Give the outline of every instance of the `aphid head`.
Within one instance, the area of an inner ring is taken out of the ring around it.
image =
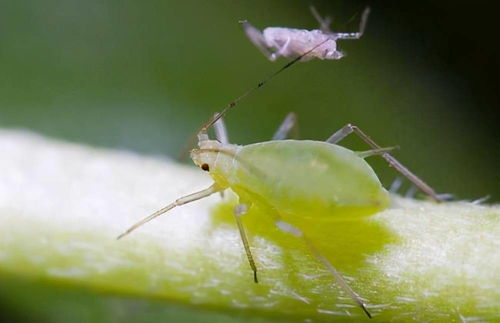
[[[200,148],[191,150],[191,157],[194,163],[203,170],[210,173],[211,176],[219,188],[223,188],[228,187],[228,176],[230,177],[238,163],[234,163],[237,159],[237,153],[239,146],[227,144],[223,144],[218,141],[212,140],[206,140],[199,143]]]
[[[219,141],[206,139],[199,142],[199,149],[195,149],[191,151],[191,158],[196,165],[205,171],[210,171],[210,169],[214,168],[215,164],[219,154],[222,149],[222,145]]]

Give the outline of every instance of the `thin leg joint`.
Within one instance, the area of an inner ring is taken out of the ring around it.
[[[238,204],[234,210],[234,214],[237,224],[241,239],[247,256],[248,261],[253,273],[254,282],[258,284],[257,268],[254,261],[250,248],[247,236],[245,230],[241,221],[241,216],[247,212],[248,207],[244,204]]]

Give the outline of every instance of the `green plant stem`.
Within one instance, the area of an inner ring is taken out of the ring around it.
[[[254,283],[232,214],[235,197],[228,193],[223,199],[217,195],[173,210],[119,241],[114,238],[133,223],[179,197],[210,186],[211,180],[205,173],[193,167],[180,165],[168,159],[146,157],[128,152],[99,149],[45,138],[25,132],[2,130],[0,136],[0,263],[1,278],[20,277],[45,281],[50,286],[83,286],[100,295],[104,293],[216,309],[223,312],[286,318],[325,320],[336,319],[364,319],[363,313],[339,290],[323,267],[304,248],[298,240],[278,231],[260,210],[253,209],[243,217],[259,272],[259,284]],[[398,319],[405,320],[459,320],[474,317],[497,320],[500,310],[500,207],[462,202],[453,202],[438,204],[393,196],[393,204],[391,208],[362,220],[338,223],[318,223],[313,240],[326,257],[342,272],[356,292],[365,298],[376,320]]]

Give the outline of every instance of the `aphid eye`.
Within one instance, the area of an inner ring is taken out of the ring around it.
[[[205,171],[209,171],[209,165],[205,163],[201,165],[201,169]]]

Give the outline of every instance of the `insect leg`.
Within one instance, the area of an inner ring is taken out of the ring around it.
[[[364,302],[354,291],[348,284],[343,277],[335,268],[316,248],[312,243],[304,234],[302,231],[290,224],[282,221],[278,219],[275,223],[278,228],[299,238],[302,238],[310,252],[316,257],[316,259],[322,263],[340,286],[351,298],[355,302],[356,302],[370,319],[372,317],[368,310],[367,311],[366,305]]]
[[[226,126],[224,121],[222,117],[214,123],[214,129],[216,138],[220,143],[225,144],[229,144],[229,138]],[[219,193],[222,199],[223,197],[224,199],[224,191],[220,191]]]
[[[358,32],[350,33],[332,33],[332,37],[335,39],[358,39],[363,35],[365,30],[368,17],[370,12],[370,8],[366,7],[362,14],[359,27],[359,31]]]
[[[402,164],[391,155],[386,152],[380,155],[388,162],[391,167],[393,167],[407,178],[414,184],[422,191],[428,195],[437,202],[441,202],[442,198],[431,187],[418,177],[409,170]],[[348,124],[336,132],[325,141],[327,142],[335,144],[344,138],[349,134],[354,133],[360,137],[367,144],[374,149],[381,149],[381,147],[355,125]]]
[[[483,197],[472,201],[471,204],[478,205],[479,205],[490,199],[492,197],[489,195],[487,195]]]
[[[356,152],[359,157],[364,158],[365,158],[376,155],[381,155],[384,153],[391,151],[395,149],[399,149],[398,145],[393,147],[385,147],[378,149],[374,149],[366,151],[358,152]]]
[[[332,33],[330,29],[330,25],[332,22],[332,21],[331,17],[327,16],[323,19],[319,14],[315,7],[314,6],[310,6],[310,10],[313,16],[318,22],[320,25],[320,30],[325,33]]]
[[[414,198],[415,196],[416,190],[417,190],[415,185],[411,185],[406,192],[405,195],[406,198]]]
[[[276,52],[271,54],[269,58],[272,61],[274,61],[281,56],[286,56],[283,54],[285,54],[291,39],[288,37],[284,44],[281,46],[279,46],[276,42],[272,42],[274,43],[276,48],[278,48],[280,49]]]
[[[294,112],[290,112],[285,118],[277,130],[274,134],[272,138],[272,140],[283,140],[287,138],[291,130],[297,129],[297,116]]]
[[[258,284],[257,272],[257,268],[254,261],[250,248],[249,244],[245,230],[241,221],[241,216],[247,212],[248,208],[246,204],[238,204],[234,209],[234,215],[236,220],[240,235],[247,257],[250,266],[253,272],[254,276],[254,282]]]
[[[276,59],[271,58],[275,55],[271,52],[264,36],[262,32],[253,26],[245,20],[239,22],[242,26],[247,36],[254,45],[269,59],[273,61]]]
[[[339,142],[347,136],[353,132],[353,128],[354,126],[350,124],[348,124],[346,125],[337,131],[326,140],[326,142],[333,144],[337,144]]]
[[[180,198],[163,208],[155,212],[149,216],[138,222],[132,226],[123,233],[118,236],[117,239],[120,239],[133,231],[144,224],[161,215],[176,207],[207,197],[212,194],[221,190],[214,184],[207,189],[185,196]]]
[[[397,177],[392,183],[389,189],[389,192],[395,194],[397,193],[401,186],[403,182],[401,178],[402,177]]]

